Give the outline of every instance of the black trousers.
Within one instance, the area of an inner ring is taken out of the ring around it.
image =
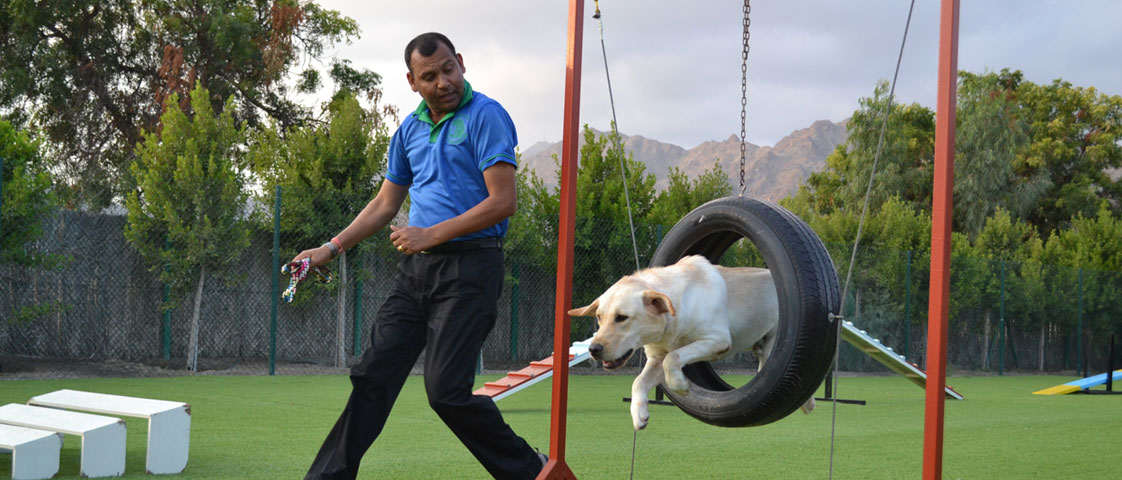
[[[321,447],[305,479],[356,479],[361,458],[380,433],[395,401],[413,365],[424,349],[424,382],[430,406],[495,479],[534,479],[542,467],[536,452],[506,424],[491,398],[472,394],[476,361],[484,341],[495,323],[498,299],[503,281],[503,253],[499,247],[460,252],[409,255],[402,259],[389,296],[379,311],[371,335],[370,345],[351,372],[352,391],[346,406]]]

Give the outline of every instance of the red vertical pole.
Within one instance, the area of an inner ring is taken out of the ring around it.
[[[577,162],[583,23],[584,0],[570,0],[568,42],[563,128],[559,231],[556,290],[554,343],[551,418],[550,460],[537,478],[541,480],[550,479],[572,479],[576,478],[565,462],[565,446],[568,382],[569,376],[568,356],[570,340],[570,319],[567,314],[572,305],[572,282]]]
[[[942,0],[941,8],[936,116],[935,149],[931,244],[931,271],[927,352],[927,372],[924,433],[923,478],[927,480],[941,479],[942,471],[947,334],[949,299],[952,200],[955,142],[958,28],[958,0]]]

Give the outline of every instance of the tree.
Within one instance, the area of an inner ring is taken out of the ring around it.
[[[1048,85],[1038,85],[1024,80],[1022,72],[1005,69],[998,73],[974,74],[960,72],[958,153],[965,162],[956,166],[956,225],[973,235],[995,205],[1003,205],[1014,217],[1027,219],[1041,235],[1066,227],[1076,215],[1093,216],[1101,199],[1110,200],[1115,213],[1122,213],[1122,184],[1111,178],[1109,171],[1122,165],[1122,97],[1103,95],[1093,88],[1075,87],[1059,78]]]
[[[998,206],[993,213],[987,218],[983,227],[974,238],[973,247],[980,255],[986,258],[1014,261],[1022,261],[1037,258],[1038,249],[1042,246],[1042,242],[1031,225],[1014,217],[1010,212]]]
[[[1048,186],[1048,179],[1040,176],[1018,180],[1014,175],[1013,167],[1016,156],[1028,143],[1028,125],[1021,116],[1015,100],[1013,80],[990,74],[982,76],[960,71],[959,76],[954,194],[954,216],[955,230],[967,233],[971,237],[977,235],[990,215],[998,208],[1004,208],[1016,218],[1026,218]]]
[[[168,96],[158,131],[145,133],[143,142],[137,146],[137,159],[131,170],[137,181],[137,189],[127,197],[126,206],[128,211],[125,236],[154,271],[160,271],[160,280],[171,286],[174,301],[181,300],[192,287],[196,291],[187,354],[187,367],[197,371],[199,318],[202,294],[207,276],[229,279],[236,273],[240,254],[249,244],[249,230],[243,213],[247,204],[243,177],[237,169],[244,133],[233,120],[233,97],[228,99],[223,113],[217,115],[211,107],[210,92],[197,84],[190,96],[191,117],[180,109],[177,95]]]
[[[275,186],[282,187],[281,232],[287,246],[281,258],[291,258],[301,249],[321,244],[331,238],[350,222],[375,195],[382,175],[389,138],[387,127],[377,113],[365,111],[352,93],[344,92],[327,106],[328,123],[324,125],[310,125],[282,131],[276,124],[253,134],[247,156],[248,161],[265,187],[258,199],[262,205],[275,205]],[[372,251],[376,242],[363,242],[341,255],[337,280],[326,287],[338,291],[336,360],[338,367],[345,363],[343,331],[345,323],[345,293],[348,282],[348,264],[354,265],[360,252]],[[273,217],[267,214],[260,223],[264,230],[272,229]],[[298,289],[298,295],[305,299],[314,288]],[[380,242],[382,249],[387,255],[392,252],[389,242]]]
[[[800,186],[795,197],[806,197],[799,201],[808,205],[815,212],[824,214],[839,209],[854,211],[859,215],[862,207],[879,140],[883,112],[888,103],[886,82],[879,82],[872,98],[861,98],[859,108],[847,123],[848,139],[826,158],[826,169],[811,174],[806,183]],[[934,151],[934,112],[917,104],[901,105],[893,103],[890,108],[888,122],[869,207],[871,211],[876,211],[888,198],[895,196],[920,211],[929,211],[931,203]]]
[[[19,267],[55,268],[62,260],[61,256],[38,252],[33,245],[43,235],[43,222],[58,202],[52,191],[52,182],[41,155],[39,144],[25,133],[16,129],[8,122],[0,119],[0,266],[10,265]],[[65,307],[57,301],[38,304],[24,305],[11,311],[0,314],[7,322],[18,323],[29,321]],[[13,275],[12,280],[19,278],[21,283],[25,281],[25,276]]]
[[[1003,296],[1023,299],[1006,307],[1007,323],[1023,330],[1039,327],[1041,357],[1048,337],[1066,325],[1076,282],[1075,273],[1045,267],[1043,261],[1083,267],[1088,280],[1085,292],[1087,311],[1108,318],[1111,307],[1096,288],[1117,288],[1116,264],[1106,252],[1114,246],[1109,219],[1121,215],[1120,183],[1110,178],[1122,162],[1122,100],[1116,96],[1107,96],[1057,80],[1045,87],[1024,81],[1020,72],[1003,70],[999,73],[960,73],[958,131],[952,269],[951,324],[962,333],[980,329],[988,340],[991,320]],[[904,252],[913,251],[913,278],[923,280],[928,259],[934,115],[924,107],[892,105],[883,150],[873,187],[853,290],[880,303],[875,308],[893,309],[901,297]],[[829,156],[825,170],[812,174],[797,193],[780,202],[807,221],[829,247],[840,272],[846,272],[879,135],[886,85],[880,84],[871,99],[864,99],[848,125],[849,139]],[[921,304],[926,290],[918,285],[910,291]],[[1073,252],[1101,252],[1089,257],[1077,257]],[[1089,222],[1099,204],[1106,210]],[[1054,232],[1044,248],[1043,232]],[[984,322],[971,322],[974,317],[984,317]]]
[[[1110,331],[1117,328],[1117,319],[1122,317],[1122,305],[1118,301],[1118,293],[1122,288],[1122,218],[1113,213],[1110,203],[1103,200],[1094,216],[1076,215],[1071,221],[1071,228],[1052,232],[1045,243],[1044,257],[1047,262],[1073,267],[1057,279],[1061,283],[1056,290],[1071,292],[1066,295],[1069,303],[1075,303],[1075,295],[1079,296],[1081,302],[1084,334],[1088,344],[1097,332],[1106,335]],[[1072,285],[1077,285],[1082,291],[1072,292]]]
[[[505,243],[509,258],[540,267],[544,270],[552,270],[556,268],[560,202],[558,189],[549,189],[543,181],[530,168],[519,168],[516,174],[517,188],[517,210],[510,221]],[[521,162],[520,152],[517,160]]]
[[[650,214],[649,221],[657,225],[672,226],[692,210],[711,200],[731,195],[732,187],[728,184],[727,177],[720,168],[719,162],[715,162],[713,167],[695,179],[691,180],[677,167],[671,167],[669,174],[669,184],[665,191],[659,192],[654,200]]]
[[[652,206],[655,178],[653,174],[647,174],[645,164],[634,159],[633,155],[625,153],[626,148],[618,133],[608,133],[598,134],[586,125],[583,132],[584,144],[580,149],[580,159],[578,168],[576,200],[577,217],[605,219],[627,219],[629,206],[633,218],[646,219]]]
[[[1092,217],[1086,217],[1080,214],[1071,220],[1072,227],[1066,230],[1053,232],[1046,244],[1045,254],[1047,259],[1053,262],[1078,268],[1117,272],[1122,270],[1122,219],[1115,215],[1109,202],[1103,201],[1100,205],[1096,215]],[[1114,290],[1112,294],[1108,288],[1103,297],[1097,300],[1101,304],[1090,303],[1094,307],[1117,304]]]
[[[38,143],[5,121],[0,120],[0,195],[0,262],[26,266],[48,266],[53,263],[52,257],[34,252],[28,246],[42,235],[42,223],[56,203],[51,187],[51,179],[40,152]]]
[[[1020,114],[1030,126],[1030,145],[1018,154],[1013,170],[1019,177],[1032,179],[1041,176],[1048,179],[1048,187],[1027,218],[1042,236],[1054,230],[1065,228],[1078,216],[1095,216],[1102,200],[1110,201],[1110,209],[1116,215],[1122,213],[1122,183],[1110,177],[1108,170],[1122,167],[1122,96],[1102,94],[1094,88],[1075,87],[1059,78],[1048,85],[1037,85],[1020,79],[1022,73],[1003,70],[999,76],[1009,77],[1015,86],[1016,100],[1021,105]]]
[[[329,46],[357,36],[357,23],[311,1],[285,0],[198,0],[194,2],[101,0],[11,0],[0,5],[0,105],[0,110],[20,125],[43,131],[50,145],[47,154],[79,202],[102,207],[132,188],[126,172],[144,131],[153,131],[169,95],[176,94],[187,109],[188,91],[199,81],[212,92],[211,109],[221,113],[229,96],[237,98],[232,114],[238,122],[254,126],[269,117],[286,126],[308,122],[308,111],[293,100],[293,93],[313,91],[321,87],[318,71],[308,67],[291,87],[287,76],[302,61],[323,59]],[[354,70],[347,61],[335,61],[330,75],[357,89],[372,89],[380,79],[374,73]]]
[[[962,71],[959,78],[957,159],[955,181],[955,230],[973,237],[998,205],[1017,218],[1028,220],[1040,236],[1065,227],[1075,215],[1093,216],[1101,199],[1109,200],[1115,214],[1122,213],[1122,183],[1111,178],[1110,171],[1122,167],[1122,97],[1104,95],[1092,88],[1075,87],[1059,78],[1047,86],[1025,81],[1020,71],[1003,70],[998,73],[974,74]],[[870,203],[873,212],[888,198],[895,195],[923,211],[930,211],[934,128],[934,114],[923,106],[891,106],[884,145]],[[811,175],[795,196],[813,212],[825,214],[837,209],[860,210],[880,131],[886,85],[879,84],[872,98],[864,99],[848,124],[849,139],[828,157],[826,169]]]
[[[1043,250],[1043,243],[1031,225],[1013,216],[1010,212],[999,206],[985,221],[971,243],[960,248],[959,255],[966,262],[971,262],[970,268],[964,268],[959,278],[972,277],[959,288],[967,301],[977,303],[975,311],[983,316],[982,331],[983,345],[982,358],[991,358],[987,353],[998,350],[991,347],[992,320],[996,318],[1003,322],[999,327],[998,335],[1007,335],[1016,328],[1025,331],[1038,325],[1043,336],[1046,325],[1043,312],[1051,309],[1050,300],[1043,294],[1044,286],[1040,261]],[[1003,317],[995,314],[1003,303],[1006,307]]]
[[[635,250],[628,220],[629,212],[636,229],[635,235],[639,252],[653,251],[654,239],[645,223],[653,205],[655,176],[645,172],[645,165],[624,152],[626,147],[616,133],[598,134],[586,125],[583,132],[585,144],[581,147],[576,189],[576,217],[574,251],[574,302],[580,304],[585,299],[589,301],[622,276],[635,271]]]
[[[283,187],[281,229],[292,248],[301,249],[313,244],[318,245],[330,238],[351,220],[373,198],[385,166],[385,155],[389,140],[386,127],[377,116],[364,110],[353,95],[346,95],[329,104],[326,113],[329,121],[322,125],[311,125],[285,130],[276,125],[253,132],[247,154],[247,162],[265,187],[260,197],[261,204],[272,205],[274,200],[274,186]],[[266,222],[271,227],[271,215]]]

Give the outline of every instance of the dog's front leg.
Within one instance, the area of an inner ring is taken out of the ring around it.
[[[648,357],[643,369],[633,382],[630,409],[635,431],[645,428],[649,420],[648,397],[649,391],[659,383],[663,375],[662,370],[663,355],[651,356],[648,351]]]
[[[663,367],[665,374],[666,387],[678,395],[688,395],[688,381],[682,371],[683,366],[699,361],[717,358],[728,352],[731,347],[731,339],[727,335],[723,337],[713,337],[696,341],[671,352],[666,355]]]

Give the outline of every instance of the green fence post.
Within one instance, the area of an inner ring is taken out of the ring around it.
[[[360,277],[356,274],[357,279],[355,280],[354,293],[353,318],[353,355],[356,356],[360,355],[362,350],[362,310],[363,282]],[[354,265],[360,265],[360,261],[363,257],[359,255],[355,255]]]
[[[913,251],[909,250],[906,253],[905,290],[905,302],[904,325],[904,336],[903,355],[906,359],[909,358],[910,332],[910,311],[911,271],[913,259]]]
[[[1085,372],[1086,369],[1084,364],[1085,354],[1083,343],[1083,310],[1084,272],[1081,267],[1078,271],[1078,312],[1077,321],[1076,344],[1076,351],[1075,351],[1077,367],[1077,372]]]
[[[163,304],[162,327],[162,334],[163,356],[164,360],[170,360],[171,336],[171,319],[172,311],[168,305],[170,298],[170,285],[164,282],[163,289]],[[165,236],[165,243],[164,248],[166,252],[170,247],[170,240]],[[165,272],[169,271],[169,265],[165,264],[164,268]]]
[[[1005,320],[1005,280],[1006,274],[1005,261],[1001,260],[1000,286],[999,321],[999,333],[1001,340],[999,348],[999,376],[1003,374],[1004,370],[1005,354],[1007,339]]]
[[[517,361],[518,355],[519,314],[520,266],[519,262],[512,265],[512,275],[513,281],[511,293],[511,312],[510,335],[510,360],[513,362]]]
[[[278,184],[275,189],[274,222],[274,227],[272,259],[271,319],[270,324],[269,353],[269,375],[275,375],[276,357],[277,319],[278,314],[280,265],[279,255],[280,237],[280,216],[282,189]]]

